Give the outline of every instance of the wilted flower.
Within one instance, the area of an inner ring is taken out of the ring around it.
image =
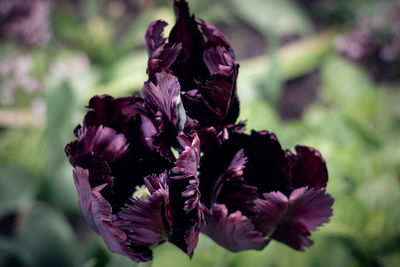
[[[146,34],[146,45],[149,52],[148,70],[149,80],[142,86],[143,98],[134,96],[116,99],[106,95],[93,97],[89,103],[90,110],[84,118],[83,125],[76,128],[75,133],[77,140],[67,145],[66,150],[70,162],[74,167],[74,178],[84,216],[93,229],[102,236],[110,250],[127,256],[136,261],[146,261],[152,259],[152,247],[167,240],[180,248],[191,257],[196,246],[200,230],[225,247],[233,251],[248,249],[263,249],[272,238],[283,242],[298,250],[313,243],[308,238],[310,231],[328,221],[331,214],[332,199],[324,190],[328,178],[325,163],[320,154],[314,149],[300,146],[296,148],[297,155],[282,150],[275,136],[267,132],[243,134],[243,123],[235,124],[240,109],[236,93],[236,82],[238,66],[234,61],[233,51],[225,37],[213,26],[204,21],[197,22],[189,13],[186,1],[174,0],[178,21],[172,30],[167,43],[161,32],[166,24],[161,21],[152,22]]]
[[[309,237],[310,231],[327,222],[332,214],[333,199],[324,191],[328,178],[325,162],[320,153],[312,148],[301,146],[296,147],[296,154],[282,149],[275,135],[267,132],[253,132],[249,135],[241,133],[231,133],[229,139],[224,141],[222,145],[205,154],[201,161],[200,174],[202,202],[205,207],[205,216],[206,222],[201,231],[226,248],[232,251],[239,251],[247,249],[262,249],[273,239],[284,243],[295,249],[300,250],[313,244]]]

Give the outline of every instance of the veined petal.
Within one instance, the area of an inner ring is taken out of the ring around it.
[[[234,59],[235,59],[234,51],[233,50],[230,43],[226,37],[213,25],[199,18],[201,30],[206,39],[206,48],[211,47],[223,46],[229,53],[233,60]]]
[[[194,88],[194,80],[205,80],[203,79],[209,75],[202,59],[202,55],[204,50],[204,39],[202,34],[198,28],[198,24],[194,17],[190,15],[188,5],[185,0],[174,0],[174,4],[176,17],[176,23],[170,33],[169,38],[169,44],[175,44],[182,43],[182,50],[175,63],[171,67],[171,71],[178,77],[184,92]]]
[[[307,186],[310,187],[315,187],[316,189],[325,188],[328,180],[328,173],[325,160],[323,158],[320,152],[310,147],[300,146],[296,146],[296,156],[290,153],[286,153],[292,161],[292,171],[291,169],[293,187],[298,188]]]
[[[291,190],[291,184],[290,177],[285,168],[287,164],[287,160],[279,142],[276,136],[272,133],[265,131],[258,132],[252,131],[251,136],[245,135],[238,136],[244,139],[243,140],[245,153],[248,158],[247,166],[244,171],[244,179],[251,185],[257,186],[260,192],[280,191],[283,193],[288,194]]]
[[[279,192],[263,193],[264,199],[256,200],[256,208],[257,212],[253,219],[257,228],[266,235],[270,235],[271,238],[286,244],[297,250],[304,250],[304,247],[308,247],[313,244],[312,240],[308,238],[311,234],[310,232],[315,230],[324,223],[329,222],[329,219],[332,214],[332,209],[333,199],[321,189],[302,187],[293,191],[288,198],[283,194]]]
[[[155,124],[155,120],[151,115],[149,110],[145,107],[143,98],[136,97],[114,98],[108,95],[102,95],[100,96],[94,96],[89,102],[89,106],[87,106],[93,110],[88,111],[84,119],[83,127],[98,126],[105,126],[113,129],[118,133],[123,133],[129,141],[129,143],[133,144],[143,150],[153,150],[153,145],[150,138],[156,134],[157,132]]]
[[[105,160],[109,162],[113,162],[119,158],[125,155],[128,149],[127,140],[123,134],[117,134],[115,130],[107,127],[100,126],[98,127],[92,127],[86,128],[86,127],[79,129],[77,133],[79,139],[67,145],[65,150],[67,155],[69,157],[70,161],[73,166],[79,165],[79,157],[89,155],[101,155]]]
[[[249,249],[261,250],[269,243],[269,239],[265,239],[262,233],[256,230],[252,222],[247,217],[242,215],[240,211],[237,211],[228,215],[228,210],[225,205],[219,204],[214,204],[210,210],[206,209],[205,212],[205,223],[201,228],[201,232],[213,239],[216,243],[233,252],[236,252]]]
[[[164,21],[160,20],[156,20],[156,21],[151,22],[146,32],[145,37],[145,43],[149,56],[151,56],[152,52],[164,44],[166,40],[162,35],[164,29],[168,24]]]
[[[169,241],[177,246],[187,253],[191,258],[193,254],[193,251],[197,244],[199,231],[200,231],[200,221],[201,217],[200,208],[200,193],[198,188],[199,182],[197,175],[197,170],[200,159],[200,142],[196,134],[192,141],[191,146],[186,146],[184,150],[176,161],[175,166],[171,171],[168,181],[169,192],[171,212],[173,220],[173,231],[169,239]]]
[[[159,47],[153,51],[149,58],[147,72],[149,76],[150,81],[156,82],[156,73],[163,71],[168,71],[171,66],[176,60],[178,56],[182,49],[182,43],[172,44],[174,45],[165,44]]]
[[[250,214],[253,212],[254,204],[254,200],[258,197],[257,188],[246,184],[243,178],[243,170],[247,161],[243,148],[236,153],[228,167],[221,175],[214,184],[211,194],[210,207],[215,203],[224,203],[230,212],[236,211],[238,210],[246,214]]]
[[[168,210],[168,192],[164,189],[158,189],[151,194],[147,200],[136,198],[131,199],[129,204],[126,204],[117,215],[120,224],[119,228],[125,231],[126,234],[131,246],[137,251],[139,251],[146,261],[152,259],[152,252],[151,247],[165,241],[169,234],[170,228],[166,218],[166,210]]]
[[[115,218],[112,214],[112,209],[110,204],[105,200],[101,194],[102,189],[106,186],[106,184],[100,185],[92,189],[89,183],[89,171],[80,167],[76,167],[74,174],[75,185],[78,192],[81,207],[86,220],[93,229],[102,236],[104,241],[109,249],[114,252],[125,255],[135,261],[143,261],[145,260],[141,255],[134,252],[130,247],[125,232],[118,228],[116,224]]]

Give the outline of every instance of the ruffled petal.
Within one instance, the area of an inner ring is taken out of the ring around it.
[[[296,155],[289,153],[288,154],[292,161],[292,182],[294,188],[298,188],[307,186],[310,187],[315,187],[316,189],[325,188],[327,184],[328,178],[328,173],[325,160],[323,158],[320,152],[310,147],[300,146],[296,146]]]
[[[147,72],[149,76],[149,80],[156,83],[156,73],[163,71],[168,71],[171,66],[176,60],[178,56],[182,49],[182,44],[180,43],[178,44],[172,44],[174,45],[165,44],[159,47],[153,51],[149,58]]]
[[[166,72],[161,72],[156,74],[157,83],[155,84],[151,82],[146,82],[143,88],[143,94],[146,100],[153,110],[157,113],[157,111],[161,111],[171,124],[174,127],[179,131],[183,129],[186,119],[186,115],[182,103],[180,96],[180,92],[181,88],[179,82],[177,78],[171,74]]]
[[[98,127],[91,127],[87,128],[85,127],[78,130],[78,140],[71,143],[66,146],[66,153],[69,158],[72,165],[75,166],[79,163],[79,157],[89,155],[100,155],[108,162],[113,162],[126,154],[128,150],[128,146],[126,138],[123,134],[117,134],[115,130],[107,127],[100,126]]]
[[[247,166],[244,171],[244,179],[251,185],[257,186],[260,192],[280,191],[288,195],[291,190],[291,185],[290,176],[285,167],[287,166],[287,160],[279,142],[275,135],[266,131],[258,132],[252,131],[251,135],[239,135],[239,142],[243,142],[245,153],[248,158]]]
[[[196,135],[192,141],[191,146],[186,146],[184,150],[176,161],[175,166],[171,171],[168,181],[171,213],[173,220],[173,231],[169,239],[169,241],[177,246],[187,253],[191,258],[193,254],[193,251],[197,244],[200,227],[199,222],[201,218],[200,207],[200,203],[199,180],[197,176],[197,169],[199,165],[200,157],[200,143],[199,139]]]
[[[151,22],[146,32],[145,37],[145,44],[149,55],[150,57],[153,52],[155,50],[164,44],[166,40],[162,35],[164,29],[168,24],[164,21],[160,20],[156,20],[156,21]]]
[[[166,217],[166,212],[168,209],[168,191],[162,186],[164,178],[157,179],[157,176],[152,176],[145,179],[150,183],[157,184],[161,187],[154,191],[154,188],[148,190],[152,192],[147,200],[136,198],[132,198],[129,204],[125,205],[118,214],[118,219],[120,220],[120,224],[119,228],[125,231],[131,247],[138,252],[147,260],[152,260],[152,252],[151,247],[166,241],[170,231],[169,224]]]
[[[135,97],[117,98],[115,99],[108,95],[102,95],[100,96],[94,96],[89,102],[89,106],[87,106],[93,110],[88,111],[84,119],[83,127],[98,126],[105,126],[113,129],[119,133],[123,133],[130,142],[144,151],[153,149],[153,145],[150,138],[157,133],[157,131],[154,118],[152,118],[150,113],[145,106],[142,98]]]
[[[199,19],[200,23],[199,23],[204,37],[206,38],[206,48],[213,47],[221,46],[225,48],[229,53],[232,59],[235,59],[234,51],[233,50],[230,43],[226,37],[213,25],[201,19]]]
[[[198,25],[194,17],[195,16],[190,16],[188,5],[185,0],[175,0],[174,3],[176,18],[176,23],[172,29],[169,36],[169,44],[175,44],[182,43],[182,50],[176,61],[171,67],[171,71],[178,77],[184,92],[185,91],[195,88],[194,83],[195,80],[204,80],[208,75],[207,69],[202,60],[202,56],[204,49],[204,39],[202,34],[198,28]]]
[[[228,210],[225,205],[219,204],[214,204],[210,210],[206,209],[205,212],[205,219],[206,223],[201,227],[201,232],[206,235],[225,248],[233,252],[236,252],[249,249],[262,250],[269,242],[269,240],[264,238],[261,232],[257,231],[251,221],[247,217],[242,215],[240,211],[237,211],[228,215]]]
[[[210,204],[211,207],[214,203],[220,203],[225,204],[229,211],[233,212],[238,210],[246,214],[251,214],[254,207],[253,201],[258,197],[257,187],[247,185],[243,178],[243,170],[247,161],[243,148],[236,153],[228,167],[221,175],[214,184],[211,195]]]
[[[303,187],[293,191],[288,198],[283,194],[279,192],[274,192],[263,194],[264,198],[256,201],[256,208],[258,212],[253,219],[257,228],[266,235],[270,235],[271,238],[286,244],[294,249],[302,251],[304,247],[308,247],[313,244],[312,240],[308,238],[311,234],[310,232],[315,230],[324,223],[328,222],[332,212],[333,199],[321,189]]]
[[[145,260],[141,255],[134,252],[130,247],[125,232],[118,228],[115,218],[112,214],[112,209],[110,204],[105,200],[101,194],[102,189],[107,185],[105,184],[97,186],[92,189],[89,183],[89,171],[83,168],[77,167],[74,172],[74,178],[75,184],[79,197],[80,204],[85,218],[89,224],[97,233],[101,235],[108,248],[113,252],[128,256],[130,258],[135,261],[143,261]]]

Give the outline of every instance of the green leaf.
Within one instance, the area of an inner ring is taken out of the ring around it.
[[[72,230],[63,216],[56,211],[45,206],[40,205],[33,208],[32,212],[19,227],[19,235],[10,241],[9,253],[15,256],[24,263],[24,266],[37,267],[51,266],[68,267],[80,266],[79,263],[81,256],[79,246],[77,246]]]
[[[367,210],[363,204],[356,198],[352,196],[348,195],[339,195],[337,196],[333,196],[335,200],[333,207],[333,215],[330,222],[324,226],[324,232],[338,235],[351,236],[356,238],[361,236],[364,232],[368,216]]]
[[[281,36],[297,33],[304,34],[311,32],[311,24],[297,6],[293,4],[293,2],[289,0],[282,0],[278,1],[274,0],[248,0],[244,1],[240,0],[230,0],[229,2],[233,9],[233,12],[262,33],[273,32]]]
[[[34,198],[38,189],[40,180],[31,173],[25,170],[18,168],[13,168],[2,166],[0,166],[0,217],[5,214],[11,212],[15,211],[27,204],[31,202]]]

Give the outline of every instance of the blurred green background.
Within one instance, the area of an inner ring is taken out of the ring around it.
[[[154,266],[400,266],[400,2],[391,0],[188,0],[192,12],[215,25],[231,40],[240,66],[238,88],[241,104],[240,120],[247,120],[247,131],[267,129],[277,134],[284,148],[291,149],[297,144],[315,147],[321,151],[327,162],[329,173],[328,192],[335,198],[333,218],[311,236],[316,244],[302,253],[274,241],[262,251],[246,251],[234,254],[226,251],[202,235],[192,260],[171,244],[164,244],[154,249]],[[101,0],[95,1],[60,0],[52,2],[45,1],[24,14],[41,14],[41,25],[37,17],[25,18],[29,25],[40,26],[44,37],[38,41],[36,31],[13,32],[6,15],[0,13],[1,42],[0,47],[0,266],[14,267],[23,266],[91,267],[136,266],[129,259],[109,252],[101,239],[86,224],[80,210],[72,176],[72,169],[64,153],[64,145],[74,139],[72,132],[75,125],[81,122],[88,101],[92,95],[107,93],[117,97],[139,92],[146,77],[147,56],[144,46],[144,34],[148,24],[154,19],[162,19],[174,24],[172,0]]]

